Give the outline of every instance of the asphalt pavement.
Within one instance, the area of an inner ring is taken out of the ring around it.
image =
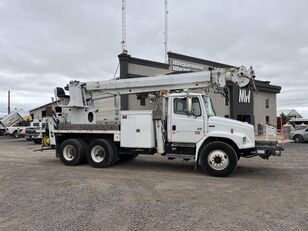
[[[118,163],[114,166],[104,169],[95,169],[86,164],[73,167],[64,166],[55,156],[53,151],[32,152],[40,146],[23,139],[16,139],[0,136],[0,230],[186,230],[308,230],[308,143],[300,144],[288,143],[281,157],[273,157],[269,160],[263,160],[258,157],[247,159],[241,158],[237,170],[231,177],[223,178],[209,177],[200,170],[194,171],[194,163],[180,160],[168,160],[163,157],[157,156],[140,155],[135,160]]]

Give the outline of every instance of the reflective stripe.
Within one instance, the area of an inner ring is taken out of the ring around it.
[[[54,129],[58,129],[56,128],[58,127],[56,114],[53,110],[53,117],[52,115]]]

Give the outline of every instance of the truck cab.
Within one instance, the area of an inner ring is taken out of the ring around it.
[[[169,95],[168,100],[167,133],[167,139],[165,153],[170,158],[182,157],[185,159],[194,159],[200,162],[203,169],[212,175],[219,176],[223,176],[231,174],[233,170],[232,168],[237,165],[237,161],[241,156],[248,157],[258,155],[265,159],[272,155],[280,155],[281,152],[280,147],[274,144],[259,144],[255,142],[254,128],[251,124],[231,119],[216,116],[210,97],[200,94],[183,92],[181,93],[174,93]]]
[[[213,137],[229,138],[232,141],[241,149],[253,148],[255,143],[254,130],[253,126],[247,123],[241,122],[227,118],[217,117],[210,98],[205,95],[194,93],[176,93],[170,95],[168,101],[168,123],[168,142],[173,143],[187,143],[198,144],[208,138]]]

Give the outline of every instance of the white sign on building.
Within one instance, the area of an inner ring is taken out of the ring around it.
[[[185,62],[177,60],[172,60],[171,64],[172,68],[171,67],[172,71],[203,71],[205,66],[196,64],[193,63]]]
[[[243,89],[239,89],[239,103],[250,103],[251,93],[251,91],[249,90]]]

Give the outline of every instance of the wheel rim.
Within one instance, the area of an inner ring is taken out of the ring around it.
[[[63,155],[64,159],[68,161],[71,161],[75,158],[76,154],[76,150],[74,146],[72,145],[68,145],[64,147],[63,151]]]
[[[226,168],[229,164],[229,160],[228,156],[224,151],[220,150],[214,150],[210,152],[208,156],[208,164],[215,170],[222,170]]]
[[[105,157],[105,151],[103,147],[96,145],[98,146],[94,146],[91,151],[91,157],[94,162],[99,163],[103,161]]]

